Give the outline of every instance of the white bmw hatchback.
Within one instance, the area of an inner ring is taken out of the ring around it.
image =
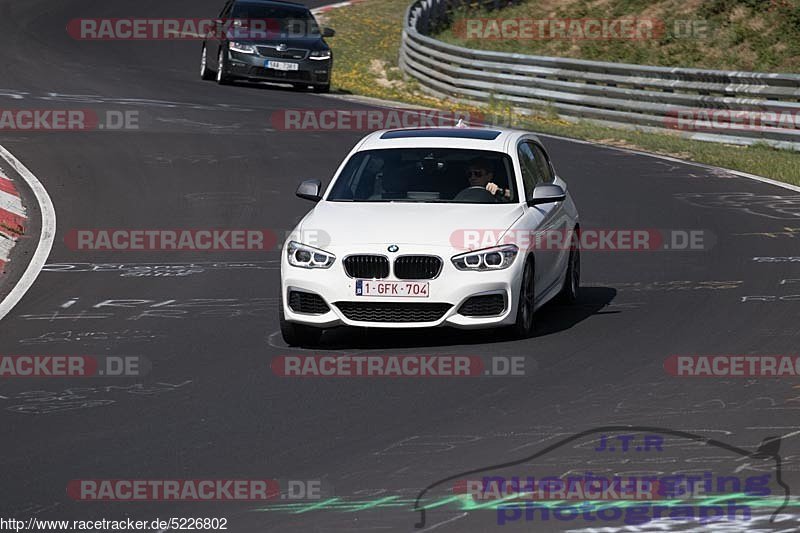
[[[296,194],[317,204],[300,222],[284,244],[281,261],[281,332],[287,344],[312,346],[318,342],[324,329],[342,325],[379,328],[412,328],[446,326],[461,328],[507,327],[518,338],[532,335],[534,311],[557,295],[570,302],[576,299],[580,281],[579,226],[577,209],[538,138],[526,132],[506,129],[456,127],[374,131],[361,140],[344,160],[324,193],[320,180],[303,181]]]

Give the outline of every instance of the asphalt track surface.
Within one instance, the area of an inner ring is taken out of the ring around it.
[[[0,141],[46,185],[57,210],[59,234],[48,264],[227,262],[183,277],[131,277],[116,271],[42,272],[26,296],[0,324],[0,354],[143,355],[153,363],[150,375],[139,379],[24,379],[0,381],[0,517],[83,519],[227,517],[231,531],[411,531],[419,518],[409,503],[428,484],[471,469],[521,459],[571,434],[601,426],[628,424],[688,431],[753,451],[765,437],[785,435],[780,450],[784,480],[800,488],[800,390],[795,379],[683,379],[667,376],[661,364],[671,354],[797,354],[800,263],[761,263],[752,258],[799,255],[800,194],[722,172],[564,140],[544,139],[560,173],[568,182],[586,228],[703,229],[717,241],[709,251],[583,254],[583,294],[575,307],[551,305],[537,314],[537,337],[516,343],[489,332],[430,331],[383,334],[346,330],[330,332],[316,351],[286,348],[278,335],[278,253],[90,253],[69,251],[62,238],[72,228],[290,228],[311,206],[293,195],[300,178],[328,178],[362,133],[289,133],[271,130],[270,113],[289,108],[355,108],[363,105],[282,88],[242,85],[223,87],[198,79],[199,42],[76,42],[65,33],[66,21],[78,17],[208,17],[217,13],[219,1],[1,1],[2,108],[130,109],[140,112],[140,130],[123,132],[1,133]],[[362,507],[305,504],[291,510],[250,502],[75,502],[65,495],[68,480],[85,478],[322,480],[327,495]],[[310,353],[523,355],[530,371],[525,377],[458,379],[281,379],[268,366],[274,356]],[[683,443],[634,468],[626,455],[599,456],[585,445],[556,451],[545,462],[550,471],[713,470],[724,465],[757,474],[756,460]],[[426,525],[442,531],[497,531],[495,512],[444,507],[428,513]],[[727,531],[798,531],[797,507],[789,507],[780,523],[738,523],[729,522]],[[550,521],[504,525],[529,531],[588,531],[594,523]],[[689,525],[673,523],[627,530],[686,530]],[[144,300],[129,307],[93,307],[103,301]],[[171,313],[152,313],[152,305],[169,300]],[[544,463],[530,462],[523,474],[531,474]]]

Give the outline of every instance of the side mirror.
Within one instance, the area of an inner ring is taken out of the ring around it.
[[[296,195],[300,198],[317,202],[321,200],[321,194],[320,194],[322,185],[321,181],[317,179],[310,179],[301,182],[296,191]]]
[[[322,37],[334,37],[336,33],[334,29],[327,27],[323,27],[322,30]]]
[[[527,201],[528,206],[533,206],[542,204],[553,203],[563,201],[566,199],[566,192],[561,186],[553,184],[540,184],[534,188],[532,199]]]

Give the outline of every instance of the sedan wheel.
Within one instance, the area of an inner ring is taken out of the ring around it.
[[[218,60],[216,78],[217,83],[221,85],[225,85],[229,83],[229,79],[225,71],[224,50],[220,49]]]
[[[516,322],[512,328],[514,336],[521,339],[530,337],[534,329],[534,303],[535,299],[534,280],[534,266],[532,261],[528,260],[525,265],[524,269],[519,298]]]
[[[562,302],[570,304],[577,301],[580,285],[581,266],[580,255],[580,248],[575,240],[573,239],[568,260],[568,264],[563,287],[558,297]]]
[[[201,70],[200,68],[201,79],[206,80],[210,80],[214,78],[213,72],[208,69],[207,62],[207,49],[205,45],[203,45],[201,57]]]

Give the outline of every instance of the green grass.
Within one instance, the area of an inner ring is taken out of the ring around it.
[[[324,23],[338,30],[336,36],[330,40],[336,58],[332,83],[337,92],[387,99],[405,103],[454,110],[466,110],[465,106],[441,101],[423,93],[413,81],[403,81],[397,65],[403,15],[409,0],[368,0],[364,3],[333,10],[326,15]],[[530,118],[515,114],[496,104],[478,111],[490,116],[495,115],[517,127],[539,132],[627,147],[751,173],[794,184],[800,185],[800,153],[775,149],[762,145],[743,147],[687,140],[671,133],[648,133],[600,126],[584,121],[575,123],[563,120],[543,109],[538,116]],[[633,5],[640,5],[640,0],[626,0]],[[712,0],[711,3],[734,0]]]
[[[654,65],[776,72],[800,72],[800,0],[528,0],[519,5],[494,12],[477,9],[466,9],[456,13],[453,19],[470,18],[574,19],[591,18],[603,19],[634,18],[656,19],[664,23],[664,31],[652,39],[638,40],[543,39],[533,40],[466,39],[451,28],[441,32],[436,38],[461,46],[508,52]],[[697,21],[702,24],[695,32],[690,32],[685,21]]]

